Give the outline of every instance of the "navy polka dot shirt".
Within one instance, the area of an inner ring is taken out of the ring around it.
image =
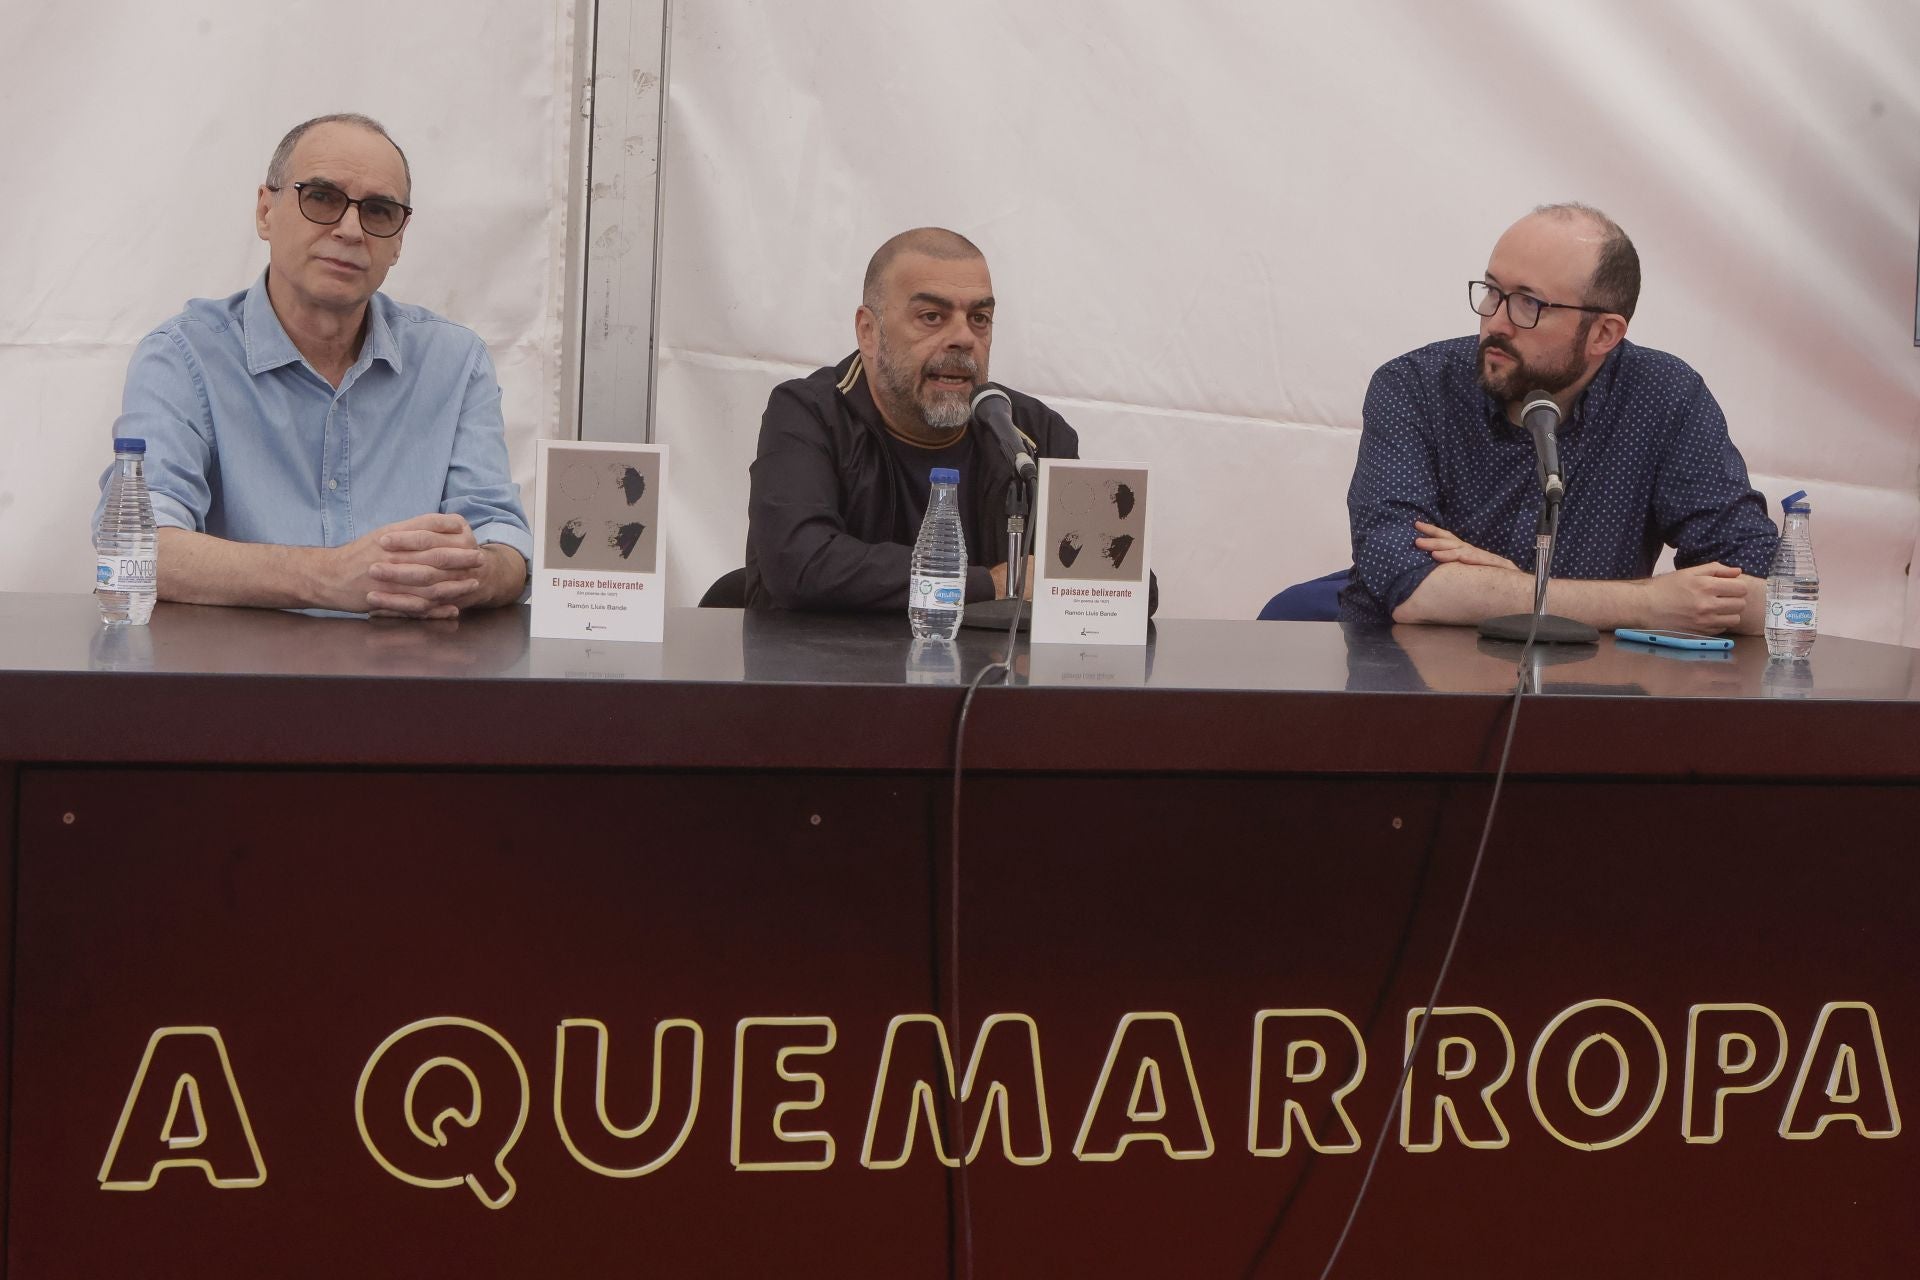
[[[1751,487],[1743,458],[1729,438],[1724,415],[1699,375],[1678,357],[1623,341],[1606,360],[1561,427],[1558,440],[1566,488],[1552,568],[1554,578],[1633,580],[1650,576],[1664,545],[1672,545],[1680,568],[1716,561],[1765,577],[1778,538],[1762,495]],[[1385,623],[1437,565],[1415,542],[1414,520],[1430,521],[1532,573],[1541,498],[1531,435],[1507,421],[1502,406],[1477,383],[1478,339],[1472,336],[1432,344],[1391,361],[1375,373],[1366,396],[1359,455],[1347,498],[1354,555],[1354,580],[1341,594],[1342,621]]]

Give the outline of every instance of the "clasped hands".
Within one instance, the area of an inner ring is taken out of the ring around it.
[[[1714,634],[1739,627],[1748,602],[1748,586],[1739,567],[1711,562],[1626,584],[1644,590],[1645,596],[1633,625]],[[1415,521],[1415,528],[1422,534],[1413,544],[1440,563],[1456,563],[1519,571],[1517,566],[1510,560],[1466,542],[1452,532],[1431,523]]]
[[[478,543],[466,520],[457,514],[431,513],[387,525],[334,550],[336,587],[343,608],[376,616],[439,619],[456,618],[462,609],[477,606],[486,600],[490,548]]]

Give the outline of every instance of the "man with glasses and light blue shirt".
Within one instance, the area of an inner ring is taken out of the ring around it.
[[[1376,371],[1364,403],[1362,437],[1348,501],[1354,556],[1353,579],[1339,597],[1343,622],[1465,624],[1532,609],[1534,543],[1542,499],[1532,438],[1520,424],[1522,403],[1534,391],[1547,392],[1561,409],[1560,456],[1566,483],[1546,608],[1606,630],[1622,626],[1758,634],[1763,624],[1765,579],[1778,535],[1729,435],[1724,416],[1699,374],[1675,357],[1624,340],[1641,288],[1639,257],[1625,233],[1600,211],[1578,204],[1545,205],[1511,227],[1495,246],[1483,279],[1468,284],[1468,301],[1480,318],[1479,335],[1440,342],[1402,356]],[[1675,572],[1653,574],[1662,546],[1675,547]]]
[[[143,437],[158,532],[158,590],[163,600],[444,619],[522,597],[532,541],[509,469],[498,386],[485,345],[471,330],[377,292],[399,255],[411,210],[410,166],[380,124],[364,116],[342,114],[311,119],[290,131],[276,150],[256,200],[256,231],[270,246],[269,267],[250,289],[221,300],[198,299],[143,340],[132,359],[114,437]]]

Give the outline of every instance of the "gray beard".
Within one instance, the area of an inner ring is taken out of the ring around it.
[[[917,401],[917,405],[925,425],[931,430],[945,432],[956,432],[967,424],[971,417],[971,398],[967,393],[936,391],[930,393],[926,400]]]
[[[896,416],[916,416],[927,430],[942,434],[954,434],[967,425],[971,417],[971,390],[946,391],[928,387],[923,390],[919,380],[923,369],[903,369],[892,356],[883,333],[879,340],[875,363],[878,367],[870,371],[876,389],[884,399],[885,407]]]

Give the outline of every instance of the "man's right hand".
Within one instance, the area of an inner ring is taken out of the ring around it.
[[[458,515],[431,513],[387,525],[327,553],[324,590],[329,607],[384,616],[441,619],[458,617],[457,600],[478,588],[485,554],[475,545],[466,521]],[[432,536],[408,540],[432,544],[417,550],[395,551],[382,544],[387,534],[416,533]],[[370,572],[375,565],[393,566],[377,577]]]
[[[1648,592],[1646,625],[1655,628],[1716,634],[1739,627],[1748,604],[1748,587],[1739,568],[1714,562],[1655,576],[1645,583]]]

